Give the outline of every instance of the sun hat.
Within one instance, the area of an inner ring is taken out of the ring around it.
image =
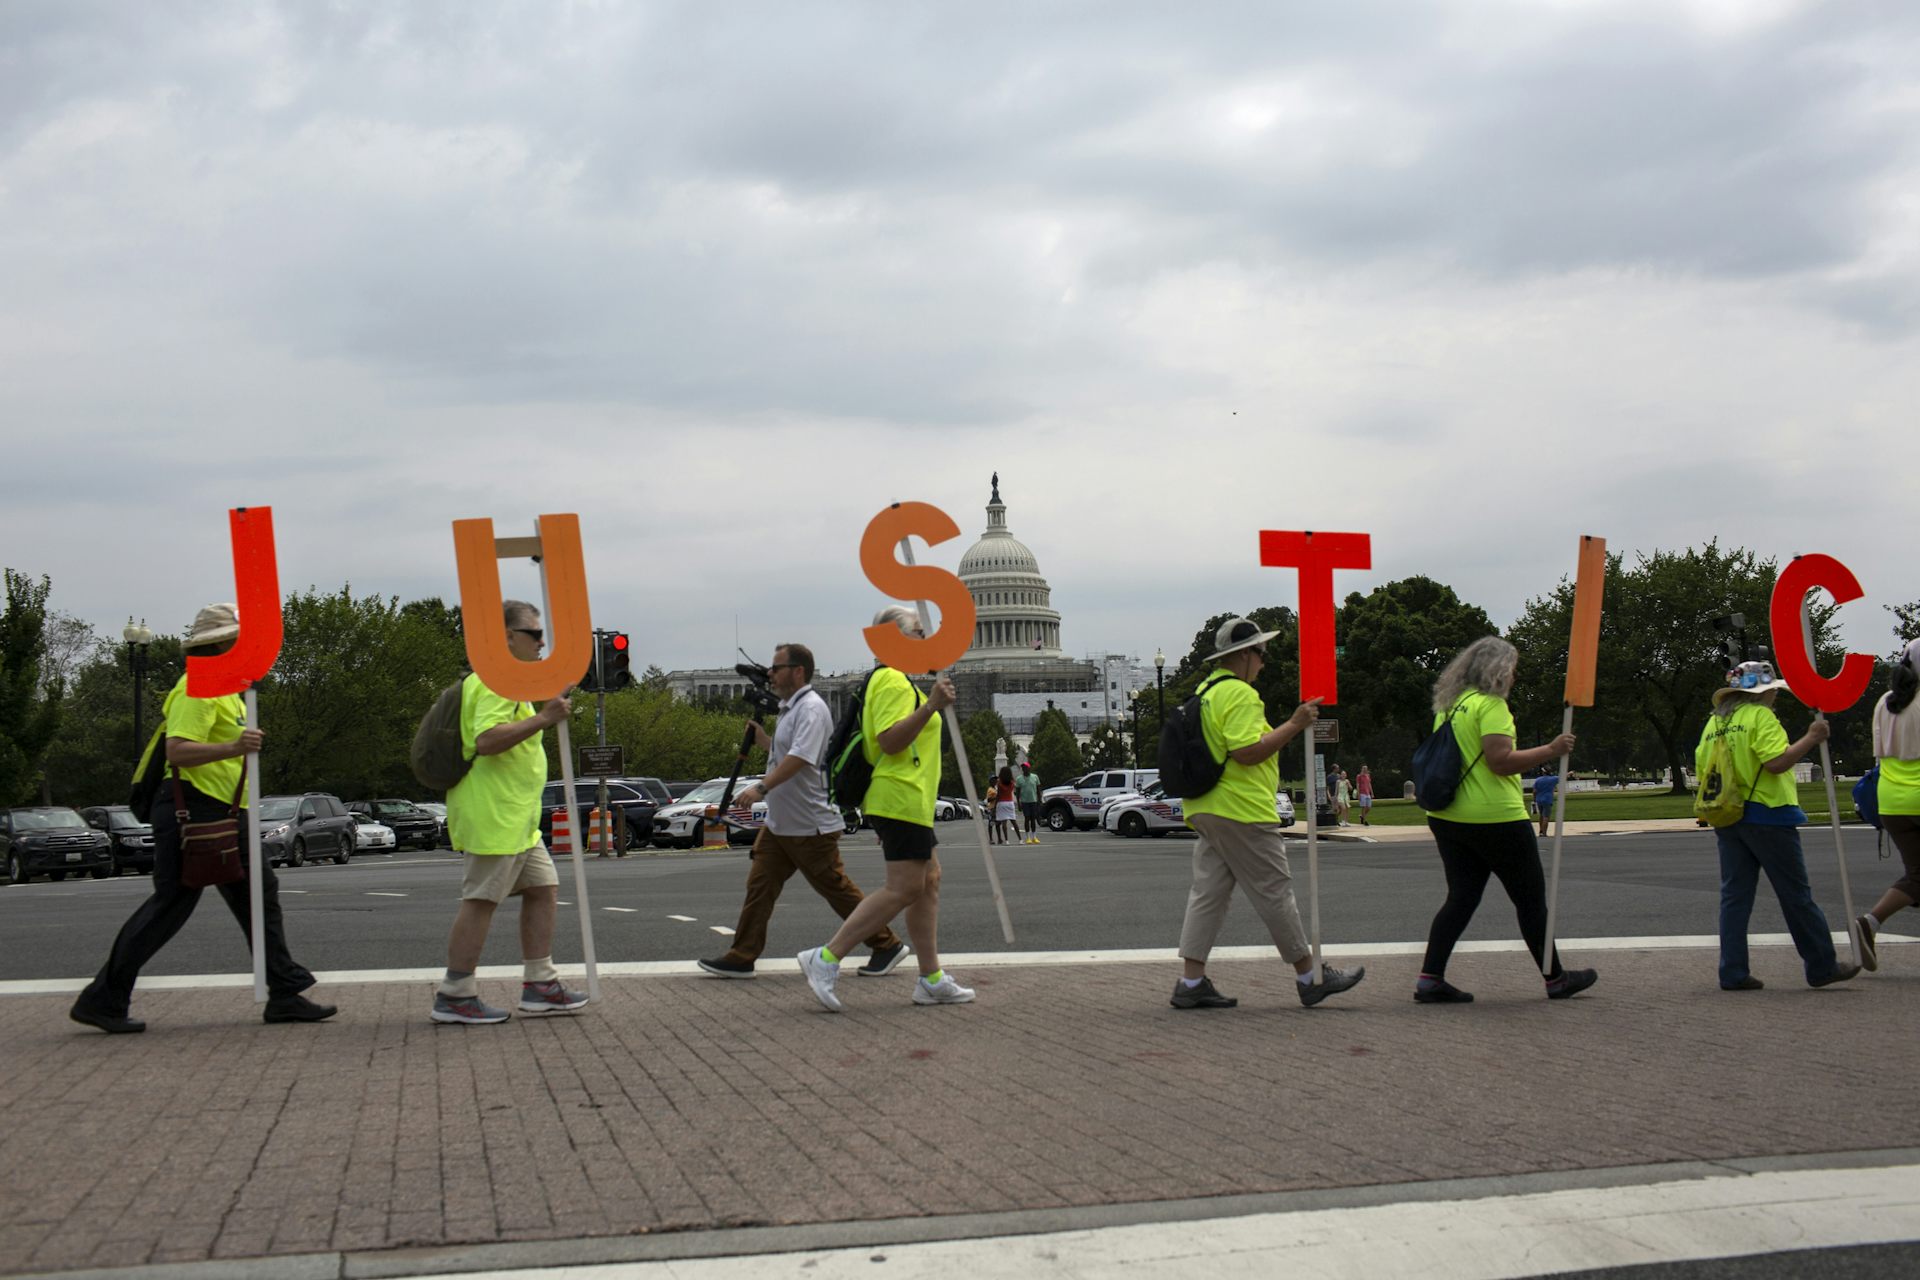
[[[1256,624],[1244,617],[1229,618],[1217,631],[1215,639],[1216,649],[1207,661],[1212,661],[1243,649],[1264,645],[1280,633],[1276,630],[1262,632]]]
[[[230,601],[205,605],[197,614],[185,646],[191,648],[225,642],[237,638],[240,632],[240,626],[237,614],[237,606]]]
[[[1713,701],[1716,706],[1735,693],[1750,693],[1757,694],[1788,687],[1786,682],[1777,678],[1774,667],[1770,662],[1752,661],[1742,663],[1727,672],[1727,684],[1713,693]]]

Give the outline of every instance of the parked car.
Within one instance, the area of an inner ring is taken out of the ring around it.
[[[93,806],[79,811],[92,829],[106,832],[111,842],[112,874],[117,876],[124,871],[151,873],[154,863],[153,829],[150,824],[140,822],[126,806]]]
[[[336,797],[323,793],[308,793],[303,795],[266,797],[260,801],[262,856],[271,865],[301,866],[310,859],[326,858],[345,866],[354,850],[357,821]]]
[[[1158,769],[1111,769],[1091,772],[1070,785],[1050,788],[1041,793],[1041,818],[1051,831],[1062,832],[1072,827],[1087,830],[1098,826],[1104,802],[1129,792],[1137,793],[1158,779]]]
[[[616,780],[641,792],[655,801],[657,805],[662,806],[672,803],[678,798],[666,782],[656,777],[626,777]]]
[[[440,820],[411,801],[402,798],[350,802],[345,809],[357,818],[368,818],[391,829],[395,839],[395,846],[412,845],[429,851],[439,846]]]
[[[701,824],[707,807],[718,803],[728,784],[727,777],[718,777],[697,785],[679,801],[658,811],[654,818],[653,841],[663,847],[694,848],[702,842]],[[729,845],[751,842],[765,823],[765,805],[763,800],[749,809],[731,804],[727,816],[729,824]],[[743,776],[734,783],[735,795],[761,780],[758,776]]]
[[[437,847],[446,847],[448,842],[447,823],[447,809],[444,802],[415,802],[416,807],[426,811],[434,816],[439,824]]]
[[[698,781],[676,780],[664,782],[665,786],[673,800],[677,801],[684,798],[688,793],[704,784]]]
[[[69,873],[85,873],[95,879],[103,879],[114,873],[110,835],[92,828],[77,810],[56,806],[31,806],[0,810],[0,852],[10,884],[25,884],[35,876],[44,874],[54,881],[64,880]]]
[[[972,806],[962,797],[943,797],[938,798],[935,815],[937,820],[950,820],[972,817]],[[943,805],[947,811],[944,815],[940,809]]]
[[[355,814],[354,849],[355,853],[393,853],[397,847],[396,834],[391,828],[371,818]]]
[[[1101,811],[1099,825],[1105,831],[1130,838],[1145,836],[1161,837],[1172,831],[1187,830],[1181,798],[1165,796],[1162,785],[1156,780],[1139,793],[1124,794],[1106,802]],[[1280,826],[1292,826],[1296,820],[1293,804],[1286,792],[1282,791],[1275,796],[1276,818]]]
[[[626,849],[644,848],[652,837],[660,804],[645,791],[627,781],[609,780],[607,784],[609,808],[625,815]],[[553,815],[564,807],[564,785],[558,781],[550,781],[542,791],[540,830],[543,840],[551,846]],[[586,831],[597,800],[597,780],[576,779],[577,815],[572,829],[577,833]]]

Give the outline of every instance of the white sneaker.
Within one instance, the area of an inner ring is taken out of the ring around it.
[[[799,953],[797,958],[801,969],[813,993],[826,1009],[836,1012],[842,1011],[843,1006],[835,991],[839,968],[838,964],[826,962],[820,955],[821,948],[813,948]]]
[[[976,990],[961,986],[950,974],[943,974],[939,984],[929,984],[924,976],[917,981],[913,993],[913,1002],[922,1005],[958,1004],[974,1001]]]

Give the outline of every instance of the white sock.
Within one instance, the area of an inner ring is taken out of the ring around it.
[[[1296,980],[1300,985],[1305,986],[1311,985],[1313,979],[1313,975],[1311,969],[1306,972],[1296,973]]]
[[[449,968],[438,990],[439,993],[450,998],[477,998],[477,982],[474,972],[470,971],[457,973]]]
[[[523,983],[541,983],[555,981],[559,976],[553,964],[550,956],[538,958],[526,958],[523,962]]]
[[[1196,987],[1206,980],[1204,976],[1197,978],[1187,978],[1183,977],[1181,980],[1184,986],[1191,989]]]

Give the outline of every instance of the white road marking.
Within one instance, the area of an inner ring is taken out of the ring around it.
[[[673,915],[671,914],[666,917],[672,920],[683,922],[695,922],[698,918],[681,915]]]
[[[729,937],[734,936],[735,932],[732,928],[721,926],[710,926],[710,930],[718,934]]]
[[[639,909],[619,907],[606,907],[602,909],[610,912],[627,913],[637,913]]]
[[[964,969],[1096,964],[1175,964],[1179,958],[1175,948],[1101,951],[945,953],[943,963]],[[1555,943],[1571,952],[1617,950],[1717,950],[1718,935],[1633,938],[1558,938]],[[409,983],[444,978],[444,967],[319,971],[319,981],[340,984]],[[165,976],[141,975],[140,986],[164,991],[252,987],[251,973]],[[599,962],[597,972],[606,977],[699,977],[704,975],[686,959],[666,961]],[[91,973],[83,978],[0,980],[0,996],[77,994],[93,979]],[[1426,943],[1418,942],[1326,945],[1322,954],[1334,959],[1424,955]],[[1218,960],[1268,960],[1276,956],[1272,946],[1215,947],[1210,958]],[[1455,953],[1525,953],[1522,941],[1461,942]],[[1782,933],[1750,935],[1750,944],[1757,947],[1792,947],[1791,936]],[[476,975],[487,979],[519,978],[520,965],[481,966]],[[759,973],[798,972],[797,960],[761,959],[756,966]],[[1882,932],[1876,939],[1882,947],[1920,943],[1920,937]],[[584,966],[559,965],[561,973],[575,978],[584,975]],[[1843,933],[1833,935],[1837,946],[1848,945]]]
[[[374,891],[367,891],[365,896],[374,896],[403,897],[410,896],[406,893],[400,892]]]
[[[1148,1223],[1040,1234],[760,1255],[461,1273],[460,1280],[792,1280],[865,1271],[883,1253],[887,1280],[932,1280],[961,1274],[973,1280],[1156,1280],[1163,1276],[1208,1274],[1223,1277],[1416,1275],[1447,1280],[1487,1280],[1851,1245],[1902,1242],[1920,1235],[1920,1164],[1877,1168],[1736,1174],[1617,1187],[1261,1214],[1207,1220]]]

